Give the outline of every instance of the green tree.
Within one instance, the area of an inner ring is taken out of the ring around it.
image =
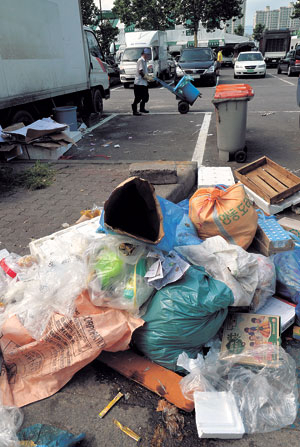
[[[194,36],[194,45],[198,46],[197,35],[200,21],[208,31],[212,31],[215,29],[222,29],[224,26],[224,22],[234,17],[239,18],[243,17],[242,11],[241,7],[242,7],[243,0],[232,0],[229,2],[226,0],[177,0],[175,10],[176,24],[183,24],[193,32]]]
[[[113,9],[112,10],[127,27],[134,24],[136,28],[143,30],[164,30],[168,28],[173,17],[175,2],[177,0],[115,0]]]
[[[119,31],[118,28],[114,28],[110,22],[109,20],[105,19],[101,21],[100,17],[100,22],[98,26],[95,30],[98,39],[104,52],[104,53],[108,54],[109,52],[110,46],[112,42],[114,42],[117,36]]]
[[[259,41],[262,37],[263,33],[265,30],[265,25],[259,23],[254,27],[252,36],[254,40]]]
[[[292,16],[290,17],[293,19],[300,18],[300,1],[298,0],[294,5],[294,12]]]
[[[95,5],[93,0],[81,0],[81,11],[82,15],[83,25],[90,26],[95,26],[98,24],[100,11]]]
[[[235,34],[241,36],[245,35],[244,34],[244,28],[240,23],[234,31]]]

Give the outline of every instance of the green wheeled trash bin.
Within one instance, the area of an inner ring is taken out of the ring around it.
[[[247,84],[228,84],[226,85],[219,85],[216,89],[215,95],[212,101],[215,106],[217,127],[217,145],[219,152],[219,159],[223,161],[229,161],[231,153],[237,162],[245,162],[247,157],[245,140],[246,140],[247,105],[254,95],[252,87]]]

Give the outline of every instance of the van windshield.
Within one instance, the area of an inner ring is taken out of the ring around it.
[[[141,47],[137,48],[126,48],[123,54],[122,61],[134,61],[136,62],[141,56],[142,52],[145,47]],[[149,49],[151,50],[150,47]]]
[[[183,51],[183,52],[179,60],[179,62],[185,62],[200,61],[204,61],[213,60],[212,50],[208,49],[197,49],[193,50]]]

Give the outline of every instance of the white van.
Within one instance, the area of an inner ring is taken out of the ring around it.
[[[154,76],[164,79],[171,76],[168,62],[167,45],[167,33],[163,31],[145,31],[143,32],[134,32],[125,34],[126,47],[124,51],[120,65],[120,76],[121,82],[124,86],[124,88],[128,88],[132,84],[133,84],[136,72],[136,62],[140,58],[144,48],[149,48],[151,51],[151,57],[148,63],[148,72],[154,74]]]

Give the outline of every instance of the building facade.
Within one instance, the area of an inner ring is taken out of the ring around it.
[[[237,29],[239,25],[242,25],[245,30],[245,23],[246,5],[246,0],[244,0],[242,7],[242,10],[243,16],[241,19],[237,18],[233,18],[227,21],[226,20],[225,28],[227,33],[234,34],[235,29]]]
[[[266,6],[265,10],[256,11],[254,18],[254,28],[257,24],[261,24],[265,25],[265,28],[269,30],[282,29],[289,29],[293,31],[298,31],[300,28],[300,19],[291,19],[291,16],[294,12],[294,3],[289,3],[289,5],[281,7],[278,9],[271,10],[269,6]]]

